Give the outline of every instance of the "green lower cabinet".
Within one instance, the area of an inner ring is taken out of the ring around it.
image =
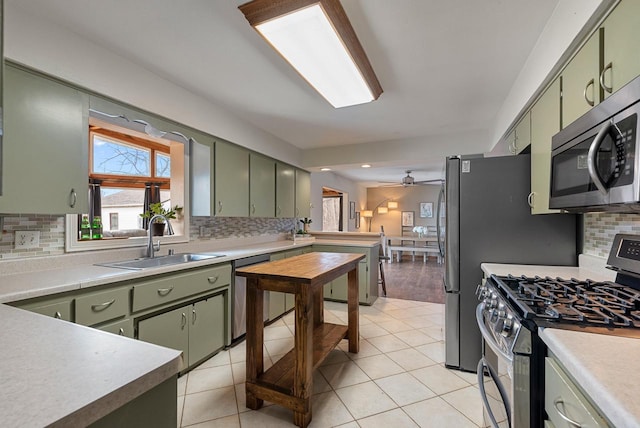
[[[178,350],[183,351],[183,360],[186,367],[188,361],[189,329],[189,324],[188,320],[190,312],[191,305],[188,305],[138,322],[138,339],[143,341]]]
[[[366,255],[365,259],[361,260],[358,267],[359,297],[360,304],[370,305],[374,303],[378,296],[378,272],[377,268],[379,260],[379,244],[372,247],[361,247],[320,244],[313,244],[313,251],[320,252],[353,253],[358,253]],[[325,285],[324,290],[324,298],[344,302],[347,302],[347,294],[348,274],[346,274]]]
[[[221,293],[182,307],[142,320],[138,322],[138,339],[147,342],[182,351],[185,369],[190,368],[212,354],[224,347],[227,335],[227,307],[228,291]]]
[[[120,335],[125,337],[134,338],[134,328],[133,319],[127,317],[127,319],[94,327],[97,329],[108,332],[114,334]]]
[[[275,292],[271,291],[269,294],[269,316],[268,320],[274,320],[293,309],[295,304],[295,299],[294,295],[289,293]],[[304,251],[303,249],[298,249],[294,250],[289,250],[269,255],[271,261],[280,260],[300,255],[302,255]]]
[[[72,312],[72,304],[73,300],[66,300],[60,302],[42,305],[31,308],[23,308],[30,311],[55,318],[60,319],[67,321],[73,321]]]
[[[225,343],[225,312],[225,300],[226,294],[219,294],[193,304],[190,320],[189,331],[189,345],[188,362],[189,366],[196,364],[216,351],[224,347]]]

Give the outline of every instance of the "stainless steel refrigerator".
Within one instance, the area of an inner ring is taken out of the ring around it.
[[[449,157],[446,161],[446,179],[445,268],[444,285],[446,294],[445,313],[445,363],[447,367],[475,372],[481,356],[481,336],[476,322],[475,311],[478,302],[475,291],[483,276],[480,266],[482,262],[549,265],[577,265],[578,223],[576,214],[562,214],[531,215],[528,200],[530,189],[530,155],[485,158],[480,156]]]

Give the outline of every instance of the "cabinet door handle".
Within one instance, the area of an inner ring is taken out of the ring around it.
[[[299,208],[296,208],[296,217],[298,217],[300,213],[300,212]]]
[[[92,311],[96,312],[100,312],[107,309],[109,307],[114,303],[116,299],[112,299],[112,300],[100,304],[94,305],[91,306]]]
[[[599,79],[600,85],[603,89],[609,93],[613,93],[613,88],[612,86],[610,87],[605,84],[604,79],[605,74],[607,70],[612,70],[612,62],[610,62],[610,63],[606,65],[600,75]]]
[[[527,200],[530,207],[530,208],[534,208],[534,196],[535,192],[531,192],[528,196]]]
[[[158,289],[157,290],[158,295],[162,297],[167,296],[174,288],[172,285],[171,287]]]
[[[211,285],[212,284],[216,283],[219,278],[219,275],[215,275],[217,276],[208,277],[208,281]]]
[[[182,322],[181,329],[184,329],[187,324],[187,318],[186,313],[183,312],[181,315],[182,315]]]
[[[595,80],[593,77],[587,84],[584,89],[583,94],[584,98],[587,103],[588,104],[593,107],[594,103],[595,95],[591,101],[588,97],[587,92],[590,86],[591,86],[593,96],[595,93],[593,91]]]
[[[197,317],[197,314],[195,309],[196,308],[192,309],[192,324],[195,325]]]
[[[60,312],[58,311],[56,311],[54,315],[54,318],[58,319],[62,319],[62,316]]]
[[[252,204],[252,214],[255,214],[256,209],[255,204]]]
[[[282,210],[280,206],[278,206],[277,209],[277,216],[280,216],[282,212]]]
[[[69,206],[72,208],[74,208],[77,202],[77,194],[74,188],[73,187],[70,191],[69,198]]]
[[[218,213],[222,213],[223,206],[222,201],[218,201]]]
[[[118,332],[118,335],[124,336],[125,334],[124,328],[121,327]]]
[[[566,421],[566,422],[575,427],[580,428],[582,427],[582,424],[572,419],[565,415],[563,411],[559,408],[561,404],[564,408],[564,402],[561,397],[554,399],[554,406],[560,417]]]

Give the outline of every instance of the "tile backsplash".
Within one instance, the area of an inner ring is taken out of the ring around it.
[[[640,234],[640,214],[604,213],[588,213],[584,215],[584,244],[583,253],[605,258],[607,258],[614,238],[617,233],[634,234]]]
[[[43,256],[62,255],[65,251],[65,217],[49,215],[18,215],[4,217],[4,225],[0,241],[0,260],[38,257]],[[190,242],[204,242],[208,240],[239,237],[244,238],[263,235],[279,235],[283,233],[288,233],[296,226],[295,218],[240,218],[224,217],[220,218],[198,217],[192,217],[190,223]],[[38,248],[28,249],[14,249],[15,231],[40,231],[40,240]]]

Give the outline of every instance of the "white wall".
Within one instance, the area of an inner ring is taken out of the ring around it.
[[[362,232],[366,231],[362,222],[360,229],[355,229],[355,219],[349,219],[349,202],[356,201],[356,211],[360,211],[366,207],[367,199],[367,193],[366,188],[352,181],[337,175],[331,172],[315,172],[311,174],[311,219],[313,220],[310,229],[314,231],[322,231],[322,208],[323,204],[322,195],[322,188],[327,187],[341,192],[345,194],[343,199],[344,209],[343,225],[347,225],[346,231],[358,232]]]
[[[299,149],[246,122],[200,96],[174,84],[112,52],[59,26],[27,14],[9,2],[5,7],[4,53],[6,58],[124,102],[160,115],[299,167],[301,154]]]

